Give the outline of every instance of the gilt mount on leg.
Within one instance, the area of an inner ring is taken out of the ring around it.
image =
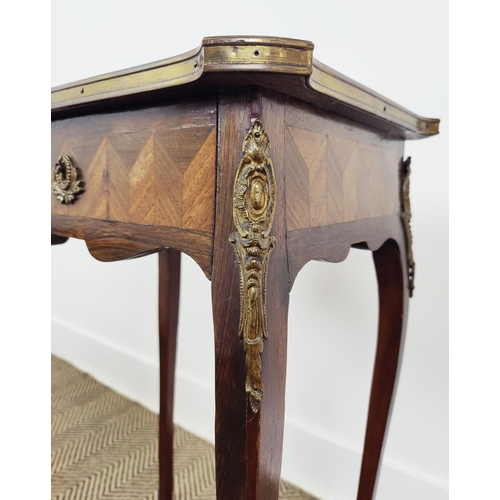
[[[408,275],[409,296],[412,297],[414,288],[415,266],[413,255],[412,246],[411,217],[410,190],[411,158],[409,157],[403,162],[402,183],[402,219],[406,238]]]
[[[234,187],[233,215],[236,231],[231,234],[229,240],[235,253],[239,268],[240,282],[240,308],[239,337],[243,340],[247,368],[246,385],[250,406],[254,413],[258,412],[264,392],[261,370],[261,354],[263,350],[264,340],[268,338],[266,312],[266,279],[269,258],[276,241],[275,237],[270,236],[275,210],[276,187],[273,167],[270,157],[270,145],[269,138],[264,130],[260,121],[256,120],[243,141],[243,157],[237,170]]]

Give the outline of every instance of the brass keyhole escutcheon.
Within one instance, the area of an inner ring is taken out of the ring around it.
[[[78,172],[69,156],[64,155],[59,158],[54,167],[52,174],[52,191],[61,203],[68,204],[73,202],[77,194],[82,191],[81,180],[78,179]]]

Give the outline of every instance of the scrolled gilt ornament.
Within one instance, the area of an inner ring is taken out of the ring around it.
[[[410,191],[411,157],[408,157],[403,163],[402,201],[402,213],[401,215],[405,232],[407,252],[407,262],[408,270],[407,268],[409,292],[410,297],[412,297],[414,288],[415,267],[416,267],[413,255],[412,246],[411,217]]]
[[[78,173],[69,156],[65,155],[59,158],[53,170],[52,177],[52,192],[56,194],[56,198],[62,203],[69,204],[75,199],[75,195],[81,191],[81,182],[78,178]]]
[[[264,392],[261,370],[261,355],[264,345],[264,340],[268,338],[266,312],[266,281],[269,258],[276,241],[275,237],[270,236],[275,210],[276,186],[272,162],[270,158],[270,141],[260,121],[256,120],[243,141],[243,157],[237,170],[234,187],[233,208],[233,217],[236,231],[231,234],[229,240],[232,246],[239,266],[240,282],[240,309],[239,336],[243,341],[246,358],[247,375],[246,380],[246,391],[249,396],[250,407],[254,413],[258,412]]]

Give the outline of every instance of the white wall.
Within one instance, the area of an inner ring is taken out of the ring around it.
[[[442,0],[324,1],[183,2],[144,0],[140,2],[94,0],[80,1],[52,0],[52,85],[63,83],[168,57],[197,47],[204,35],[259,34],[299,38],[314,41],[316,58],[419,114],[441,118],[441,135],[428,140],[407,142],[405,155],[412,155],[412,193],[414,252],[417,265],[415,297],[411,299],[406,348],[378,494],[378,500],[443,500],[448,497],[448,56],[447,2]],[[377,299],[375,275],[370,253],[353,250],[342,264],[309,263],[298,276],[291,295],[286,419],[283,476],[323,499],[352,500],[355,496],[374,354],[377,317]],[[158,407],[157,288],[157,257],[152,256],[130,261],[103,264],[92,259],[83,242],[73,240],[52,250],[53,352],[155,411]],[[213,440],[213,346],[209,282],[191,258],[183,256],[183,264],[175,421],[204,438]],[[58,29],[70,25],[70,38]]]

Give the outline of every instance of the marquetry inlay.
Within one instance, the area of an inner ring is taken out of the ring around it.
[[[307,122],[297,119],[298,113],[292,106],[285,135],[286,173],[286,200],[287,226],[289,230],[319,227],[362,219],[397,214],[400,210],[398,169],[402,156],[399,141],[376,141],[371,139],[372,134],[367,132],[346,134],[347,126],[342,123],[309,116]]]
[[[140,110],[129,113],[97,116],[95,126],[79,123],[78,118],[54,123],[53,135],[60,146],[52,151],[59,156],[69,155],[84,174],[86,194],[73,205],[65,206],[53,203],[52,212],[57,214],[133,223],[203,230],[213,230],[213,209],[215,197],[215,166],[216,144],[215,112],[211,109],[199,109],[196,123],[188,126],[173,106],[151,110]]]

